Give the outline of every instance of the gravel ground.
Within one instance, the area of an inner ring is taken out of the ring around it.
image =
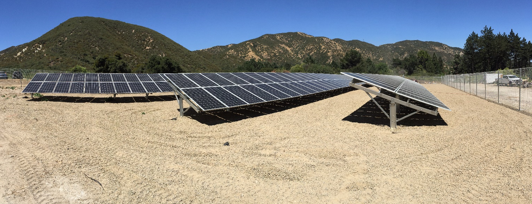
[[[442,110],[439,116],[420,115],[399,123],[397,132],[392,134],[385,118],[369,101],[369,97],[362,91],[351,91],[328,97],[319,96],[212,114],[195,115],[189,112],[186,117],[177,118],[177,102],[170,96],[151,96],[147,99],[123,95],[113,101],[108,101],[107,95],[74,95],[51,97],[45,101],[31,100],[14,81],[0,81],[0,203],[292,203],[532,203],[532,117],[441,84],[424,85],[453,111]]]

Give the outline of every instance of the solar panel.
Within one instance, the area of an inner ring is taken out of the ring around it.
[[[419,84],[413,81],[397,76],[380,75],[372,74],[348,73],[341,72],[343,74],[372,85],[411,99],[424,103],[428,105],[449,110],[451,110],[446,106],[426,89],[426,88]]]
[[[102,82],[104,83],[100,83],[100,92],[103,93],[114,93],[112,94],[116,93],[113,83],[107,82]]]
[[[75,73],[77,74],[74,74],[72,81],[82,82],[85,81],[85,74],[79,73]]]
[[[131,93],[131,91],[127,83],[115,83],[114,86],[115,84],[116,93]]]
[[[87,82],[85,85],[85,93],[100,93],[99,88],[99,83],[95,83]]]
[[[184,74],[184,76],[188,78],[193,82],[199,86],[202,87],[214,86],[218,86],[218,85],[206,77],[198,73],[194,73],[190,74]]]
[[[86,74],[86,76],[85,81],[88,82],[97,82],[99,81],[98,76],[98,74],[97,74],[91,73],[93,74]]]
[[[98,75],[100,82],[112,82],[112,79],[111,74],[107,73],[102,73],[98,74]]]
[[[69,92],[70,93],[84,93],[84,85],[86,85],[82,82],[73,82],[71,85]]]
[[[226,79],[231,82],[235,84],[249,84],[248,82],[242,79],[231,73],[218,73],[218,75],[219,75],[225,79]]]
[[[195,88],[191,89],[185,89],[182,91],[192,99],[198,106],[204,110],[213,110],[217,109],[226,108],[227,106],[223,104],[219,101],[213,96],[202,88]]]
[[[30,82],[25,88],[22,92],[25,93],[36,93],[39,89],[42,84],[42,82]]]
[[[115,74],[111,74],[111,75],[113,82],[125,82],[126,80],[123,74],[119,74],[117,73]]]
[[[58,82],[54,90],[54,93],[69,93],[69,91],[71,83],[67,82]]]
[[[155,82],[155,83],[159,88],[161,91],[162,92],[172,92],[174,91],[172,87],[166,82]]]
[[[152,81],[151,77],[147,74],[137,74],[138,79],[140,79],[140,81]]]
[[[146,91],[140,82],[129,82],[128,84],[131,89],[131,93],[146,93]]]
[[[296,97],[347,87],[349,86],[350,78],[342,75],[327,75],[292,73],[198,73],[176,74],[164,74],[165,77],[180,91],[192,101],[203,111],[207,111],[225,108],[229,108],[266,102]]]
[[[59,79],[59,81],[65,82],[69,82],[72,81],[73,75],[74,74],[68,73],[64,73],[63,75],[62,73]]]
[[[124,74],[125,79],[126,77],[127,82],[139,82],[139,79],[136,74]]]
[[[161,92],[157,85],[156,86],[155,82],[142,82],[142,84],[146,89],[146,90],[148,93]]]
[[[241,99],[221,87],[207,87],[209,88],[205,88],[205,90],[225,104],[226,106],[230,107],[234,107],[244,105],[248,104],[247,103]]]
[[[53,93],[53,91],[57,82],[44,82],[41,86],[38,92],[41,93]]]
[[[53,73],[52,74],[48,74],[48,75],[45,80],[45,81],[50,82],[54,82],[58,80],[61,74]]]
[[[222,86],[227,85],[234,85],[234,83],[230,81],[215,73],[203,73],[203,75],[212,81]]]
[[[133,74],[111,73],[49,73],[37,73],[24,90],[23,93],[102,93],[109,93],[113,94],[120,93],[145,93],[168,92],[173,92],[173,90],[164,77],[159,74]],[[46,82],[44,86],[42,82]]]
[[[46,73],[38,73],[33,77],[32,81],[44,81],[46,78],[48,74]]]
[[[262,99],[248,91],[239,86],[226,86],[224,88],[233,94],[237,96],[245,101],[249,104],[251,104],[264,102],[266,101]]]

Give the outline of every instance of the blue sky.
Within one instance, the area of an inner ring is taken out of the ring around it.
[[[362,40],[376,46],[406,40],[436,41],[455,47],[462,48],[468,35],[474,31],[478,34],[486,25],[492,27],[496,33],[509,33],[511,29],[528,40],[532,40],[532,0],[500,1],[485,0],[481,1],[466,0],[458,1],[451,0],[431,1],[408,0],[404,1],[381,1],[377,0],[355,1],[323,1],[301,0],[239,1],[224,0],[216,1],[191,0],[157,1],[139,1],[135,0],[123,1],[55,0],[47,1],[37,0],[33,1],[25,0],[9,1],[0,1],[0,50],[34,40],[71,17],[86,16],[100,17],[130,23],[150,28],[168,37],[190,50],[195,50],[241,42],[269,34],[288,32],[303,32],[310,35],[349,40]]]

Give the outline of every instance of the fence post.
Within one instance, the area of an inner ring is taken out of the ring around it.
[[[469,75],[469,81],[470,95],[472,91],[471,90],[471,75]]]
[[[475,74],[475,79],[476,91],[475,95],[478,96],[478,73]]]
[[[484,78],[485,90],[485,99],[487,99],[487,73],[488,72],[484,73],[484,77],[485,79]]]
[[[519,111],[521,111],[521,89],[523,82],[522,74],[521,72],[521,68],[519,68],[519,75],[521,82],[519,84]]]
[[[498,99],[498,103],[500,103],[500,99],[499,101],[500,95],[500,91],[499,76],[499,70],[497,73],[497,80],[498,94],[497,93]]]

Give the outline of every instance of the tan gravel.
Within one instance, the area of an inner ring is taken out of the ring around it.
[[[105,103],[106,95],[55,98],[48,101],[30,101],[14,81],[0,81],[0,203],[441,203],[532,203],[532,117],[443,85],[433,84],[424,86],[449,107],[452,111],[442,110],[439,117],[420,116],[408,125],[399,125],[397,133],[392,134],[388,125],[364,122],[383,116],[371,111],[368,96],[362,91],[352,91],[314,102],[308,98],[212,115],[188,116],[171,120],[177,116],[177,102],[169,97],[150,96],[149,100],[123,95],[117,100],[122,103]],[[439,120],[440,125],[431,125],[431,120]]]

